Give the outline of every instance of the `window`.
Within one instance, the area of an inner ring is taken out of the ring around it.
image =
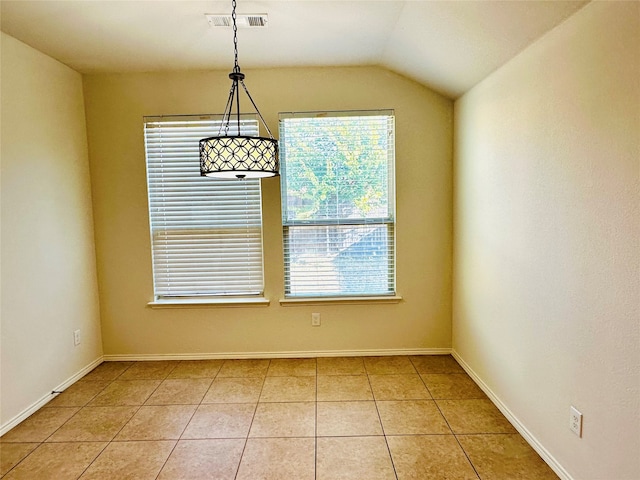
[[[235,180],[219,180],[200,176],[198,142],[202,138],[218,134],[222,116],[182,116],[177,117],[145,117],[144,129],[146,153],[149,209],[153,263],[154,292],[157,299],[188,297],[259,295],[263,293],[263,277],[261,195],[259,179]],[[243,134],[258,135],[258,121],[253,114],[242,119],[240,129]]]
[[[394,165],[394,113],[390,110],[315,113],[280,113],[281,180],[284,245],[285,279],[285,297],[379,296],[395,294],[395,268],[394,229],[395,204]]]

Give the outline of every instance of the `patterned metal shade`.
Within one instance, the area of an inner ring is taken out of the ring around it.
[[[278,155],[278,141],[272,138],[241,136],[224,136],[220,137],[209,137],[199,141],[201,175],[219,178],[264,178],[278,175],[279,166]]]

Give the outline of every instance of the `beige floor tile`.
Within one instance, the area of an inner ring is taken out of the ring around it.
[[[484,393],[467,374],[421,374],[422,377],[429,391],[434,399],[458,399],[481,398],[487,398]]]
[[[362,375],[366,374],[362,357],[322,357],[317,359],[317,375]]]
[[[371,401],[357,401],[353,402],[319,402],[317,405],[317,436],[374,436],[383,434],[375,402]]]
[[[116,380],[109,385],[88,404],[88,406],[106,406],[129,405],[142,405],[161,383],[161,380]]]
[[[268,369],[267,376],[316,376],[316,358],[294,358],[292,359],[272,359]]]
[[[112,381],[117,378],[133,364],[133,362],[103,362],[82,378],[80,381]]]
[[[84,406],[104,389],[110,382],[105,380],[99,381],[94,381],[87,380],[83,381],[79,381],[72,385],[47,404],[47,407],[67,407],[76,406],[80,407]]]
[[[234,480],[245,444],[245,439],[205,439],[203,440],[183,440],[179,441],[159,475],[157,480],[202,480],[206,479],[225,480]]]
[[[256,403],[258,402],[264,381],[264,377],[254,377],[232,378],[217,377],[213,382],[202,401],[202,403]]]
[[[497,434],[492,435],[459,435],[458,439],[479,475],[484,480],[558,480],[557,476],[541,458],[526,442],[519,434]]]
[[[406,374],[402,375],[368,375],[375,400],[398,400],[421,399],[432,399],[422,380],[418,374]]]
[[[464,453],[453,435],[427,435],[425,436],[388,436],[387,440],[397,475],[399,480],[449,479],[464,480],[477,480],[478,478]]]
[[[136,441],[132,442],[111,442],[80,478],[84,480],[155,480],[158,474],[175,445],[177,441]]]
[[[241,360],[226,360],[218,373],[218,377],[262,377],[266,376],[270,361],[267,359],[245,359]]]
[[[384,437],[344,437],[340,438],[317,438],[317,467],[316,476],[317,480],[395,480],[395,475],[388,449],[386,445]]]
[[[124,372],[117,380],[163,380],[178,366],[179,362],[177,361],[140,361],[135,363]]]
[[[236,480],[315,480],[314,466],[315,450],[315,440],[311,438],[256,438],[248,440],[243,455]]]
[[[181,435],[196,410],[196,405],[163,405],[161,406],[142,406],[118,434],[114,440],[119,441],[142,440],[164,440],[179,439]]]
[[[5,474],[10,470],[35,449],[40,443],[0,443],[0,477]]]
[[[5,442],[42,442],[52,434],[73,416],[80,409],[76,407],[46,407],[39,410],[1,437],[0,441]]]
[[[366,400],[373,400],[373,396],[368,377],[364,375],[323,375],[317,377],[317,401],[343,401]]]
[[[200,405],[184,432],[182,436],[183,439],[246,438],[248,434],[255,411],[255,404],[241,403],[243,404],[216,404]]]
[[[295,403],[262,403],[258,404],[249,435],[251,437],[313,437],[315,434],[315,408],[316,406],[314,402]]]
[[[74,443],[59,443],[43,444],[39,447],[8,474],[3,479],[8,480],[76,480],[90,464],[101,452],[107,444],[106,442],[92,442],[88,443],[76,442]]]
[[[86,407],[81,410],[72,418],[49,438],[48,441],[56,442],[91,441],[110,441],[134,415],[138,408],[134,406],[114,406],[110,407]]]
[[[487,399],[465,399],[461,400],[439,400],[436,402],[451,428],[455,434],[498,433],[518,433],[515,429],[493,403]]]
[[[175,379],[168,379],[164,380],[148,399],[144,404],[148,405],[192,404],[199,404],[212,383],[212,379],[208,378],[177,378]]]
[[[316,401],[316,377],[266,377],[259,402],[263,402]]]
[[[416,369],[420,373],[442,374],[457,373],[465,373],[463,369],[451,355],[422,355],[418,356],[411,356],[410,359]]]
[[[245,480],[276,479],[280,480],[367,479],[385,478],[403,480],[434,478],[468,480],[545,480],[558,478],[450,355],[432,356],[326,357],[315,359],[227,360],[136,362],[105,362],[0,439],[0,476],[3,480],[79,478],[97,480],[159,480],[207,478]]]
[[[452,433],[445,420],[438,409],[434,401],[430,400],[409,400],[405,401],[376,401],[384,431],[386,435],[413,435],[436,434],[448,434]]]
[[[386,356],[382,357],[364,357],[364,362],[367,373],[371,375],[374,374],[415,374],[416,371],[408,357],[404,356]]]
[[[212,360],[204,360],[180,361],[176,368],[171,372],[167,378],[214,378],[219,371],[224,361],[214,359]]]

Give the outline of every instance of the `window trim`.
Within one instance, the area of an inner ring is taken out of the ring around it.
[[[386,295],[373,295],[334,297],[327,296],[317,297],[286,297],[279,300],[280,305],[284,307],[306,306],[342,304],[349,305],[387,304],[396,304],[403,301],[403,297],[397,294]]]
[[[156,263],[154,249],[154,230],[152,225],[149,171],[149,161],[147,157],[147,124],[162,122],[187,122],[210,121],[218,123],[222,120],[222,115],[212,114],[204,114],[200,115],[164,115],[144,116],[143,121],[145,148],[145,170],[147,193],[147,212],[149,224],[150,245],[152,260],[152,277],[153,299],[146,304],[150,308],[187,308],[220,307],[228,306],[233,307],[247,307],[266,306],[270,305],[270,300],[264,297],[265,284],[264,269],[264,225],[262,207],[262,190],[260,181],[258,179],[260,227],[260,238],[261,290],[255,293],[203,294],[192,294],[158,295],[156,287]],[[249,128],[259,129],[257,114],[241,114],[243,124],[248,121],[253,125]],[[199,163],[198,154],[194,153],[195,160]],[[194,147],[197,152],[198,145],[196,141]],[[205,179],[210,182],[216,182],[212,179]]]
[[[191,297],[166,299],[158,299],[148,302],[147,306],[153,309],[168,309],[191,308],[229,307],[268,307],[271,303],[269,299],[263,296],[240,297],[224,296],[226,297],[214,298],[210,297],[202,298]]]
[[[323,118],[369,116],[386,116],[391,117],[393,132],[393,149],[387,171],[391,173],[387,176],[389,197],[391,204],[388,216],[377,218],[362,218],[340,219],[336,218],[316,220],[286,220],[286,201],[285,194],[287,187],[286,160],[280,162],[283,173],[281,177],[281,212],[283,237],[282,241],[285,283],[283,290],[284,297],[279,300],[280,306],[311,305],[341,304],[394,303],[398,303],[403,300],[397,289],[397,213],[395,151],[395,109],[374,109],[369,110],[286,112],[279,112],[279,124],[283,125],[283,120],[295,118]],[[388,293],[376,293],[357,295],[346,293],[342,295],[338,293],[330,293],[326,295],[316,294],[295,294],[287,293],[287,261],[288,237],[286,232],[290,227],[309,226],[318,226],[369,225],[367,224],[384,225],[390,226],[392,230],[390,235],[393,252],[388,259],[392,276],[392,286],[393,290]],[[281,154],[286,155],[286,147],[281,144]]]

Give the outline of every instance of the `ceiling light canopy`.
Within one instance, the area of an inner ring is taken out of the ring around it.
[[[236,17],[236,24],[238,28],[263,28],[267,27],[268,21],[268,14],[238,14]],[[232,15],[220,14],[204,14],[210,26],[215,27],[231,27],[233,23]]]
[[[228,76],[232,81],[231,89],[223,115],[223,119],[218,136],[201,139],[199,143],[201,176],[228,179],[261,178],[279,175],[278,142],[274,138],[244,83],[245,74],[241,73],[238,60],[236,10],[236,0],[232,0],[232,21],[234,40],[234,69]],[[240,127],[240,85],[243,89],[270,137],[249,136],[242,135]],[[235,106],[236,112],[232,112]]]

